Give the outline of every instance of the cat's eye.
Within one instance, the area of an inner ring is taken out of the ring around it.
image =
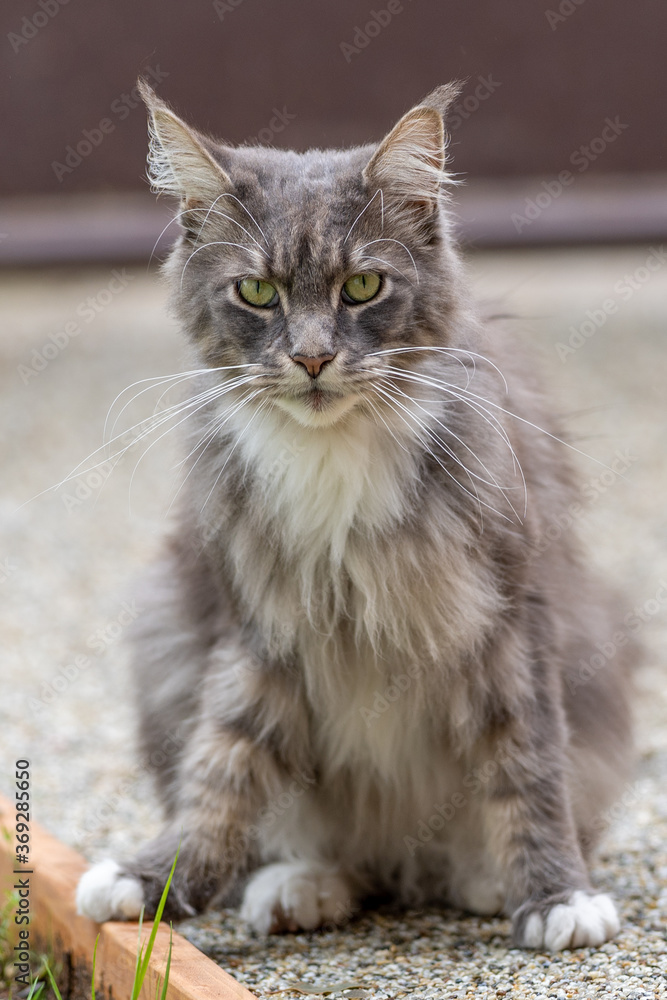
[[[367,272],[354,275],[343,284],[342,295],[344,301],[352,303],[363,303],[369,301],[376,296],[380,288],[381,282],[379,275],[371,272]]]
[[[267,308],[276,305],[278,301],[278,293],[275,287],[270,283],[258,278],[248,277],[239,281],[237,286],[240,296],[248,303],[256,307]]]

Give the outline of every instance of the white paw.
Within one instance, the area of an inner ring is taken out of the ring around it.
[[[620,924],[615,905],[611,898],[605,894],[592,895],[582,890],[574,892],[567,903],[555,904],[545,915],[535,911],[529,915],[525,924],[522,943],[527,947],[544,948],[555,951],[575,947],[597,946],[614,937],[619,932]]]
[[[112,919],[123,920],[138,918],[143,904],[143,890],[140,881],[132,876],[120,874],[121,867],[113,860],[106,860],[94,866],[84,874],[78,884],[76,896],[77,909],[80,914],[91,918],[99,923]]]
[[[263,935],[285,931],[312,930],[327,923],[342,924],[350,917],[356,905],[348,883],[334,868],[313,862],[302,861],[271,864],[258,870],[251,878],[245,890],[240,916],[252,926],[254,930]]]

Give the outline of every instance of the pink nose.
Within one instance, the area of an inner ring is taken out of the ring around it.
[[[295,355],[291,356],[293,361],[304,366],[311,378],[315,378],[319,375],[321,370],[326,363],[331,361],[335,358],[336,354],[326,354],[316,357],[312,357],[301,355]]]

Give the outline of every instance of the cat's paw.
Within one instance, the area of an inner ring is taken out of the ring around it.
[[[594,894],[579,890],[572,893],[566,900],[557,902],[547,900],[540,904],[525,904],[515,915],[515,937],[520,945],[531,948],[542,948],[554,951],[576,947],[598,946],[614,937],[619,932],[620,924],[615,905],[611,897],[605,894]]]
[[[139,917],[144,901],[144,894],[142,884],[135,876],[124,874],[120,866],[114,860],[105,860],[89,869],[82,877],[78,885],[76,895],[77,910],[81,915],[89,917],[99,923],[109,920],[131,920]]]
[[[347,921],[355,909],[355,900],[349,884],[334,868],[312,862],[287,862],[268,865],[260,869],[251,878],[246,888],[241,909],[241,916],[254,930],[263,935],[288,931],[313,930],[326,924],[340,925]]]

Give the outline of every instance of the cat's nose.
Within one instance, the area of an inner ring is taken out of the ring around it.
[[[296,354],[290,356],[295,363],[303,365],[311,378],[317,378],[325,364],[331,361],[335,358],[336,354],[325,354],[315,357]]]

